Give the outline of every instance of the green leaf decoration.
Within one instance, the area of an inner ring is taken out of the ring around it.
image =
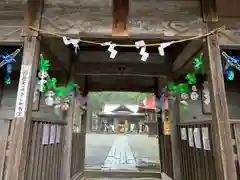
[[[56,87],[54,90],[56,96],[60,97],[64,97],[68,95],[68,93],[69,93],[67,88],[65,87]]]
[[[187,83],[182,83],[178,84],[177,88],[177,92],[180,93],[189,93],[189,87]]]
[[[49,60],[45,59],[44,58],[42,54],[40,55],[40,59],[39,70],[42,71],[48,71],[50,66]]]
[[[203,68],[203,55],[200,55],[200,57],[194,57],[193,61],[194,67],[196,72],[201,71]]]
[[[69,82],[66,86],[63,86],[57,87],[57,82],[56,78],[49,78],[47,82],[47,88],[49,89],[53,89],[53,92],[54,90],[56,96],[60,97],[64,97],[68,96],[71,91],[73,91],[73,90],[75,86],[75,84],[73,80]]]
[[[11,84],[11,80],[10,75],[8,78],[4,80],[5,84]]]
[[[55,89],[56,87],[57,82],[56,78],[48,78],[47,83],[47,88],[50,89]]]
[[[173,92],[174,93],[178,92],[177,91],[177,85],[173,82],[169,82],[167,86],[169,90]]]
[[[66,87],[69,93],[73,91],[76,86],[75,82],[73,81],[75,80],[71,80],[67,85]]]
[[[197,79],[196,78],[195,73],[188,73],[186,76],[186,78],[188,82],[188,84],[192,84],[190,85],[196,84]]]

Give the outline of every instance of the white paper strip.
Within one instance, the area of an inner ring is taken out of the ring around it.
[[[198,128],[194,128],[194,137],[195,147],[198,148],[202,148],[201,142],[201,138],[200,129]]]
[[[55,143],[56,133],[56,125],[51,125],[51,129],[50,138],[50,144],[54,144]]]
[[[49,129],[49,124],[45,124],[43,125],[43,129],[42,144],[46,145],[44,144],[50,144],[48,143],[49,141],[49,133],[50,127]]]
[[[60,143],[61,135],[61,126],[59,125],[57,125],[57,129],[56,132],[57,130],[56,135],[56,143]]]
[[[186,128],[181,128],[181,139],[183,140],[187,140],[187,135]]]
[[[203,142],[203,148],[206,150],[211,150],[210,146],[209,137],[208,127],[202,127]]]
[[[193,134],[193,129],[192,128],[188,128],[188,137],[189,145],[190,147],[194,147],[194,143]]]

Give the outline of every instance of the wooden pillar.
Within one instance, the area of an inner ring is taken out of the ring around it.
[[[65,131],[64,146],[63,153],[62,170],[62,174],[61,176],[62,180],[71,179],[71,166],[72,148],[72,141],[73,125],[74,113],[76,104],[75,103],[75,92],[74,90],[72,97],[72,98],[70,102],[70,106],[68,112],[68,114],[66,118],[67,125],[65,127]]]
[[[209,87],[211,99],[212,121],[213,147],[214,156],[216,171],[216,179],[221,180],[237,180],[236,173],[235,162],[234,158],[231,132],[229,118],[228,110],[228,106],[226,98],[225,86],[220,51],[218,33],[214,33],[206,38],[205,49],[207,53],[205,57],[206,61],[207,72],[209,79]],[[217,12],[216,4],[217,0],[202,0],[203,12],[203,17],[207,27],[208,32],[209,32],[218,27],[217,24],[218,19]]]
[[[12,140],[10,148],[10,155],[7,177],[8,180],[21,180],[25,179],[26,164],[28,156],[28,141],[31,136],[30,132],[31,118],[32,112],[33,96],[35,88],[36,82],[36,77],[38,62],[40,54],[40,42],[38,38],[38,33],[32,31],[27,27],[32,26],[36,28],[40,28],[41,15],[42,11],[43,4],[43,0],[28,0],[26,7],[25,15],[24,38],[24,46],[20,77],[19,82],[16,102],[16,106],[15,113],[13,121],[13,129]]]
[[[82,115],[81,122],[81,133],[82,133],[84,137],[83,136],[83,141],[80,142],[82,147],[84,148],[82,148],[83,152],[83,156],[81,160],[80,158],[82,166],[80,167],[83,167],[84,170],[85,162],[85,157],[86,151],[85,153],[86,145],[86,127],[87,117],[87,113],[85,110]]]
[[[180,134],[177,126],[180,121],[179,101],[179,100],[178,97],[170,103],[170,120],[172,121],[171,138],[172,157],[173,161],[173,179],[176,180],[180,180],[182,179],[181,170],[181,153],[180,140],[181,140],[179,136],[180,136]]]
[[[207,52],[208,53],[206,57],[207,58],[208,66],[209,83],[211,99],[212,118],[213,138],[213,148],[217,179],[220,180],[235,180],[237,179],[236,175],[236,171],[233,151],[231,131],[230,126],[228,110],[228,106],[226,98],[224,79],[221,60],[220,49],[218,39],[218,34],[215,33],[207,38],[206,44]]]

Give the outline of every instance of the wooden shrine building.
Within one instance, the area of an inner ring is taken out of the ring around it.
[[[124,128],[124,133],[138,132],[138,133],[143,131],[140,126],[144,123],[145,115],[146,114],[138,112],[139,110],[139,106],[137,105],[131,105],[109,104],[105,104],[103,108],[103,111],[98,113],[99,120],[104,124],[104,122],[108,123],[114,132],[119,133],[121,128]]]
[[[105,91],[131,91],[155,93],[156,97],[169,103],[168,114],[165,116],[171,127],[171,132],[167,136],[159,127],[159,149],[161,164],[161,178],[164,180],[168,178],[176,180],[240,180],[239,166],[240,158],[239,129],[238,104],[230,105],[235,99],[231,96],[225,94],[231,93],[237,100],[239,89],[237,79],[239,67],[237,58],[240,42],[240,0],[86,0],[5,0],[0,2],[0,50],[5,53],[0,54],[1,62],[1,80],[8,84],[1,83],[0,130],[0,179],[9,180],[40,180],[60,179],[64,180],[77,179],[92,174],[84,170],[86,127],[87,96],[88,92]],[[169,85],[170,81],[178,85],[188,80],[191,85],[190,91],[195,95],[181,96],[187,89]],[[201,65],[201,75],[194,74],[194,68]],[[47,93],[39,93],[40,89],[52,89]],[[202,64],[194,58],[203,55]],[[11,53],[18,49],[18,57]],[[225,73],[231,81],[226,83]],[[112,172],[107,172],[108,176],[113,178]],[[131,172],[120,175],[130,176]],[[42,86],[46,79],[48,83]],[[102,176],[107,174],[97,172]],[[232,111],[237,114],[232,116]],[[210,96],[207,100],[201,100]]]

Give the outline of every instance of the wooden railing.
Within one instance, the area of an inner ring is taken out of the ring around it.
[[[161,166],[161,172],[163,172],[170,177],[173,177],[173,166],[172,155],[171,138],[169,135],[160,135],[159,138],[159,151]]]
[[[187,180],[203,180],[201,179],[209,180],[216,179],[216,174],[214,160],[213,150],[214,150],[212,138],[213,137],[212,130],[212,126],[211,121],[202,121],[200,122],[186,123],[178,124],[179,137],[181,149],[181,169],[182,179]],[[231,125],[234,149],[235,159],[238,177],[238,180],[240,180],[239,166],[240,158],[240,121],[231,121]]]
[[[84,171],[84,167],[85,151],[85,133],[81,132],[82,133],[74,132],[72,138],[72,152],[71,169],[71,177],[73,177],[78,174]]]
[[[60,174],[62,171],[61,167],[62,159],[62,155],[64,143],[64,130],[65,122],[61,121],[53,121],[33,120],[31,128],[31,138],[29,144],[29,154],[27,166],[27,180],[35,180],[39,179],[44,180],[60,179]]]

